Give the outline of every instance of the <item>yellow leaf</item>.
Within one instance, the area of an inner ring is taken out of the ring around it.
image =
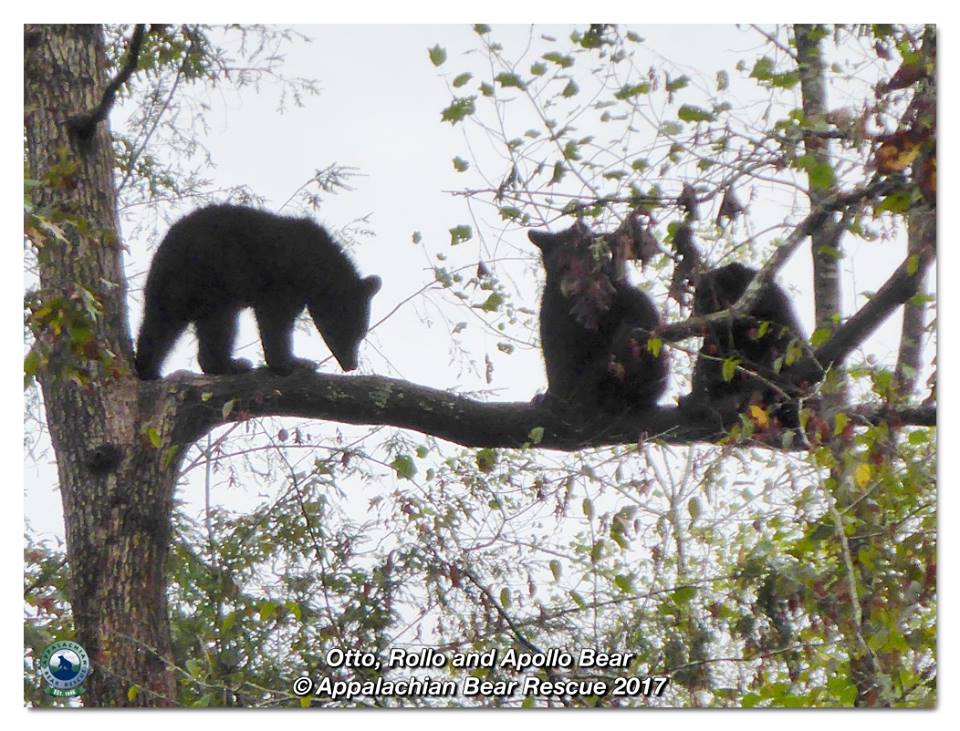
[[[856,483],[859,487],[864,488],[871,480],[872,473],[870,465],[866,463],[861,463],[856,467],[854,475]]]
[[[769,423],[769,418],[767,413],[761,406],[755,405],[751,405],[749,410],[752,418],[761,428],[766,427]]]

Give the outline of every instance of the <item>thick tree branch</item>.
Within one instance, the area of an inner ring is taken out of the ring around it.
[[[822,372],[822,368],[841,363],[860,344],[899,306],[905,303],[919,291],[926,271],[935,258],[935,236],[931,236],[915,254],[910,254],[866,305],[836,329],[832,336],[815,350],[811,358],[805,358],[790,368],[791,377],[799,380],[811,380],[814,373]]]
[[[69,119],[67,124],[72,135],[81,145],[84,149],[88,149],[93,140],[97,125],[106,119],[115,101],[117,91],[130,77],[136,69],[139,61],[139,56],[146,31],[146,26],[142,24],[137,24],[134,30],[128,48],[126,61],[117,75],[108,84],[97,107],[89,112],[77,115]]]
[[[181,373],[157,382],[141,382],[143,399],[174,397],[181,405],[174,441],[188,445],[215,426],[248,417],[291,416],[367,425],[386,425],[410,429],[469,447],[517,448],[523,446],[570,451],[592,447],[632,444],[646,438],[680,445],[698,442],[717,443],[728,437],[723,429],[739,419],[735,403],[719,407],[707,420],[702,409],[692,413],[671,405],[617,417],[602,414],[584,417],[580,412],[558,413],[544,405],[525,402],[483,402],[453,393],[383,376],[349,376],[303,372],[280,378],[263,369],[248,374],[214,377]],[[934,424],[935,409],[905,410],[894,412],[902,424]]]

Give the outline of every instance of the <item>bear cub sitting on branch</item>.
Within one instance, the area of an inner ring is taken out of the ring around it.
[[[371,300],[382,284],[378,276],[361,277],[347,255],[323,228],[308,218],[284,217],[260,210],[236,205],[215,205],[194,211],[174,224],[161,243],[153,259],[146,282],[144,318],[137,341],[136,369],[141,380],[159,379],[161,364],[188,323],[194,323],[199,344],[199,362],[204,374],[231,374],[249,371],[253,366],[248,360],[231,358],[239,312],[246,307],[254,308],[267,365],[274,372],[285,376],[297,369],[316,368],[315,362],[292,355],[292,333],[296,318],[305,307],[341,367],[347,372],[357,367],[359,345],[368,330]]]
[[[745,319],[717,323],[708,327],[692,376],[692,393],[682,401],[687,405],[733,401],[740,412],[751,403],[773,408],[773,415],[782,426],[794,429],[800,426],[798,396],[808,388],[808,383],[796,383],[790,376],[790,365],[800,358],[805,336],[786,292],[776,284],[772,282],[765,286]],[[693,315],[707,315],[728,309],[737,302],[757,273],[755,269],[736,262],[704,273],[697,279],[693,308]],[[724,376],[724,360],[736,357],[739,366],[728,381]],[[821,369],[815,375],[815,381],[823,377]]]
[[[648,337],[660,324],[659,314],[648,296],[625,280],[608,250],[595,246],[595,238],[583,224],[579,223],[560,233],[529,231],[527,236],[541,251],[546,277],[540,312],[540,333],[548,383],[547,398],[568,408],[577,407],[614,413],[653,407],[667,386],[668,363],[665,350],[650,352]]]

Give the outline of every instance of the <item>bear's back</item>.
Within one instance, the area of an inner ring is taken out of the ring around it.
[[[266,211],[224,203],[199,209],[174,223],[156,252],[147,280],[146,295],[148,299],[162,299],[169,305],[179,300],[184,308],[195,310],[226,303],[250,305],[263,298],[279,295],[304,295],[320,281],[333,282],[353,270],[344,254],[322,227],[309,219],[284,217]]]

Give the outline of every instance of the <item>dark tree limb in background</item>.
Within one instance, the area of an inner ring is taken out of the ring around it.
[[[140,52],[146,31],[146,26],[142,24],[137,24],[134,29],[128,48],[126,61],[116,77],[111,80],[104,91],[99,103],[94,109],[70,118],[67,123],[72,135],[80,144],[83,149],[89,151],[97,125],[105,120],[114,104],[117,92],[123,84],[127,82],[138,66]]]

